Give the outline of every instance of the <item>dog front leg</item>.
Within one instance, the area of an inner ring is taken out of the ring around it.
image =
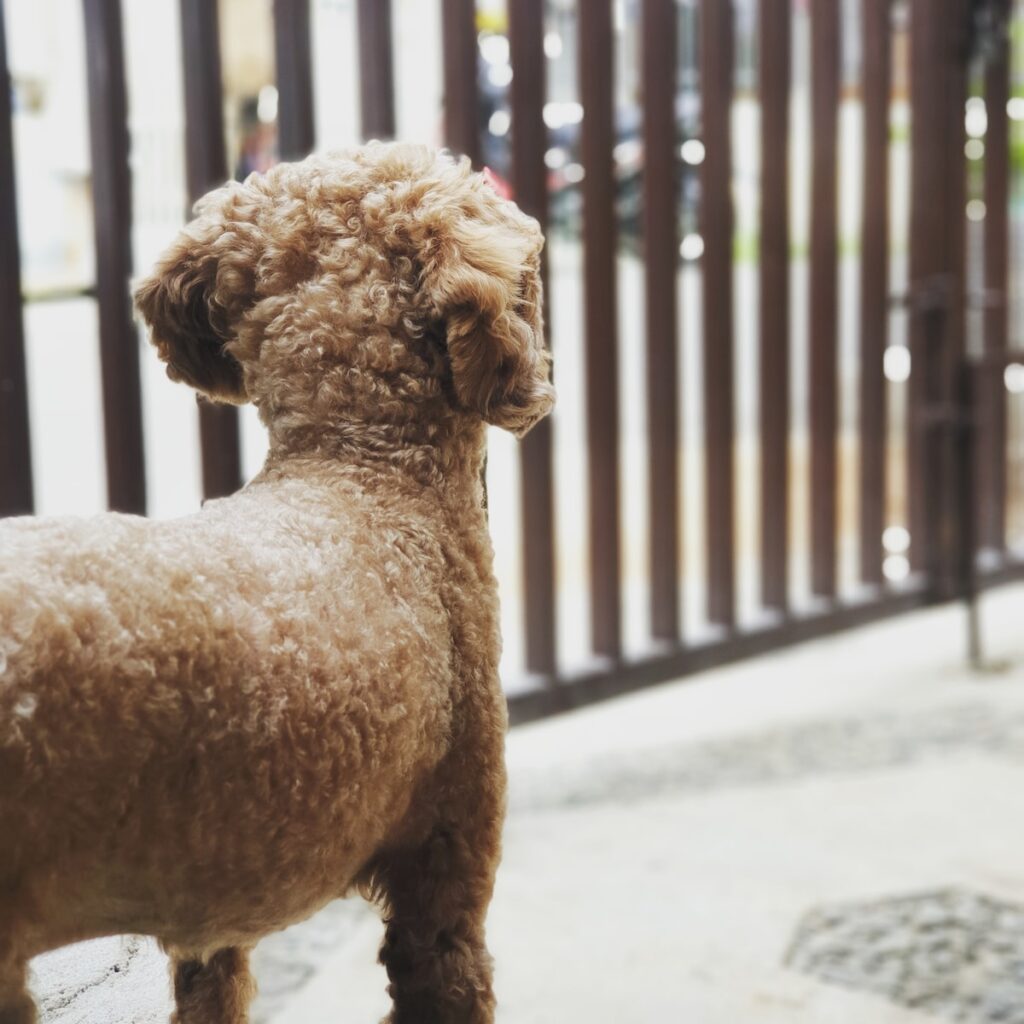
[[[389,975],[393,1010],[383,1024],[493,1024],[495,1002],[492,990],[492,961],[485,944],[484,924],[500,852],[501,810],[468,828],[440,824],[420,848],[389,856],[376,873],[377,888],[384,900],[386,932],[379,956]]]
[[[11,960],[0,960],[0,1024],[35,1024],[37,1017],[35,1005],[26,987],[27,971],[25,962]]]
[[[247,1024],[249,1005],[255,993],[255,984],[249,971],[247,950],[230,947],[217,952],[205,962],[193,959],[174,958],[172,962],[173,983],[176,1008],[170,1024]]]

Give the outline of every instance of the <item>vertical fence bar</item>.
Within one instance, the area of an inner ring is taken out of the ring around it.
[[[621,655],[621,641],[618,435],[616,242],[614,169],[613,44],[612,7],[610,0],[592,0],[579,6],[580,91],[584,110],[581,145],[583,167],[584,325],[586,344],[586,402],[589,478],[592,641],[594,653],[616,659]]]
[[[700,9],[701,31],[701,70],[705,158],[702,168],[701,228],[704,241],[703,280],[705,444],[708,565],[708,615],[711,622],[731,628],[735,622],[734,537],[733,311],[732,264],[733,214],[731,195],[732,163],[730,121],[733,86],[733,20],[731,4],[717,0],[702,0]]]
[[[361,131],[363,138],[391,139],[396,135],[391,0],[358,0],[357,12],[359,47]]]
[[[132,264],[131,239],[131,181],[121,11],[119,0],[84,0],[84,11],[94,216],[94,224],[108,504],[113,510],[145,513],[146,499],[138,335],[133,319],[130,295]]]
[[[837,287],[838,263],[837,204],[837,122],[840,74],[839,5],[833,0],[811,0],[811,41],[812,192],[810,258],[810,394],[812,592],[820,596],[833,597],[836,591],[837,466]]]
[[[314,148],[315,140],[309,0],[273,0],[276,72],[278,92],[278,135],[280,156],[284,160],[302,159]]]
[[[789,418],[789,342],[790,320],[789,297],[789,107],[791,60],[791,0],[760,0],[760,52],[761,145],[762,153],[760,229],[760,326],[761,534],[762,604],[785,614],[788,608],[788,567],[789,477],[788,454]]]
[[[935,375],[939,382],[938,405],[956,407],[958,382],[962,372],[966,347],[967,215],[967,162],[964,157],[964,146],[967,139],[964,112],[967,102],[969,49],[973,0],[949,0],[949,16],[944,28],[938,71],[943,77],[941,137],[946,190],[945,286],[945,332],[939,349],[934,349]],[[934,541],[938,568],[934,580],[935,595],[948,598],[958,594],[963,583],[961,542],[965,535],[959,500],[963,487],[970,486],[969,478],[962,480],[958,472],[969,467],[958,464],[955,450],[962,426],[955,422],[929,428],[930,464],[937,468],[928,474],[933,493],[927,500],[934,520],[929,532]]]
[[[964,342],[964,290],[966,170],[964,156],[964,106],[966,96],[970,0],[948,0],[943,18],[936,18],[931,0],[911,0],[912,183],[910,281],[914,312],[911,323],[911,368],[909,470],[912,534],[911,565],[928,573],[931,592],[937,598],[951,597],[957,589],[957,540],[960,534],[958,488],[970,484],[959,480],[956,465],[956,425],[942,411],[954,408]]]
[[[985,139],[984,190],[986,213],[984,228],[984,280],[988,299],[984,316],[984,344],[986,354],[1002,354],[1007,349],[1009,284],[1009,174],[1010,166],[1008,102],[1010,87],[1010,40],[1007,26],[996,38],[985,72],[985,94],[988,117],[988,128]],[[983,399],[978,406],[984,418],[979,432],[977,454],[980,493],[979,540],[984,546],[1000,550],[1005,546],[1006,465],[1006,394],[1001,373],[990,373],[983,378]]]
[[[947,293],[946,330],[939,368],[942,381],[942,403],[958,410],[961,417],[970,408],[967,389],[961,387],[962,377],[967,384],[964,363],[966,351],[966,232],[967,177],[965,112],[971,47],[974,0],[949,0],[949,17],[944,22],[942,66],[946,78],[942,114],[942,136],[949,211],[946,228]],[[958,449],[969,437],[955,413],[950,423],[934,434],[932,443],[940,449],[942,472],[931,479],[940,481],[941,493],[938,500],[929,498],[929,505],[939,510],[938,528],[931,532],[941,556],[941,571],[935,583],[935,595],[948,598],[962,595],[965,583],[964,565],[973,554],[965,549],[971,524],[963,519],[965,491],[971,498],[970,520],[977,505],[976,481],[970,458],[958,458]]]
[[[868,584],[882,584],[883,538],[885,508],[886,398],[883,364],[888,335],[889,109],[891,82],[891,53],[890,0],[862,0],[864,54],[863,75],[864,134],[864,161],[860,315],[860,578]]]
[[[938,34],[938,26],[932,22],[928,0],[918,0],[911,7],[911,193],[911,214],[909,268],[911,303],[910,335],[911,373],[908,384],[907,484],[911,567],[916,570],[925,569],[927,559],[926,549],[927,519],[924,498],[924,431],[921,424],[925,397],[924,316],[920,308],[927,282],[934,279],[941,265],[939,249],[943,216],[949,211],[941,206],[943,156],[939,126],[935,117],[942,104],[935,92],[943,80],[936,73],[940,58],[934,39]]]
[[[677,23],[676,0],[645,0],[642,11],[642,40],[644,180],[643,213],[647,347],[647,418],[649,453],[650,612],[653,638],[675,644],[679,638],[679,509],[677,299],[678,236],[677,135],[675,111]]]
[[[475,168],[481,165],[475,0],[443,0],[442,12],[443,20],[442,31],[444,66],[444,115],[446,144],[456,153],[469,156]]]
[[[228,178],[222,116],[221,67],[219,41],[218,6],[206,0],[180,0],[185,93],[186,159],[187,188],[191,204],[211,188],[224,182]],[[207,499],[233,493],[242,483],[238,413],[234,407],[200,400],[199,405],[203,492]]]
[[[966,314],[967,251],[967,162],[964,157],[964,146],[967,140],[964,112],[967,101],[973,0],[949,0],[949,16],[946,21],[941,67],[945,74],[945,95],[942,111],[942,137],[949,212],[946,225],[947,280],[946,333],[939,363],[942,382],[942,402],[955,405],[964,364],[967,337]],[[970,463],[960,464],[956,457],[957,441],[962,435],[961,423],[954,422],[935,434],[932,442],[940,451],[935,458],[941,461],[942,472],[932,478],[941,482],[940,499],[928,502],[938,511],[938,529],[932,529],[940,551],[942,568],[935,589],[939,596],[952,597],[960,592],[965,580],[960,570],[967,555],[961,550],[961,541],[966,536],[959,497],[970,484],[970,476],[962,478],[961,472],[970,472]]]
[[[523,556],[526,639],[526,666],[528,671],[554,680],[557,664],[556,635],[554,504],[551,418],[543,419],[520,443]],[[543,116],[546,85],[544,45],[544,0],[510,0],[508,9],[510,50],[514,74],[510,91],[512,126],[511,180],[517,204],[546,230],[548,209],[547,172],[545,164],[546,132]]]
[[[948,320],[949,328],[942,367],[946,399],[962,411],[971,408],[957,397],[967,389],[961,389],[961,380],[967,377],[964,366],[966,351],[966,232],[967,176],[965,111],[971,55],[973,0],[954,0],[946,29],[947,96],[944,112],[945,148],[949,181],[950,216],[948,226],[949,278],[952,284]],[[955,420],[942,439],[945,468],[942,502],[943,520],[940,541],[943,545],[944,579],[938,591],[948,597],[962,595],[966,578],[963,569],[975,553],[967,549],[977,536],[971,528],[977,504],[977,487],[970,458],[957,459],[958,445],[970,437],[959,422]],[[964,521],[964,503],[959,499],[966,491],[971,497],[971,508]]]
[[[13,92],[7,63],[4,6],[0,0],[0,86],[5,90],[0,100],[0,264],[4,269],[0,276],[0,516],[28,514],[33,511],[33,489],[26,374],[18,228],[15,183],[12,123]]]

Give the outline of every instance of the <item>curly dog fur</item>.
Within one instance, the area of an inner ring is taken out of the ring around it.
[[[271,437],[267,464],[244,490],[174,522],[111,514],[89,519],[14,519],[0,525],[0,1022],[26,1024],[35,1016],[25,985],[26,960],[44,950],[89,937],[129,932],[155,935],[171,955],[178,1024],[245,1022],[253,988],[246,957],[255,941],[355,889],[381,903],[387,926],[381,957],[389,975],[393,1023],[488,1022],[494,1005],[483,923],[499,857],[505,786],[497,604],[480,482],[486,423],[522,434],[554,403],[541,322],[539,227],[462,163],[422,147],[374,144],[355,151],[283,166],[212,192],[135,297],[169,375],[218,400],[255,403]]]

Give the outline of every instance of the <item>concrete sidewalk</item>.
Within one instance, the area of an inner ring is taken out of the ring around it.
[[[940,1020],[1024,1022],[1024,789],[1024,588],[1009,588],[985,599],[985,620],[992,653],[1011,662],[1003,673],[974,674],[964,670],[962,610],[951,608],[925,612],[519,729],[510,736],[511,803],[505,858],[488,926],[503,1024],[629,1024],[649,1021],[898,1024]],[[374,963],[382,927],[371,912],[355,903],[335,905],[316,918],[265,942],[257,951],[258,1021],[286,1024],[377,1020],[386,1010],[383,970]],[[149,944],[119,940],[67,950],[35,962],[45,1021],[157,1021],[166,1009],[166,976]],[[109,971],[115,955],[125,960],[125,971]],[[94,984],[81,984],[90,962]]]

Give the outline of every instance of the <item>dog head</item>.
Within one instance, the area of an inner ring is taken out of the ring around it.
[[[315,431],[367,422],[409,424],[438,418],[476,417],[521,435],[550,410],[554,399],[542,326],[540,256],[543,240],[538,225],[463,162],[425,147],[373,143],[358,150],[283,165],[212,192],[197,204],[195,217],[136,291],[136,303],[171,378],[191,384],[210,399],[238,403],[253,400],[270,429]]]

